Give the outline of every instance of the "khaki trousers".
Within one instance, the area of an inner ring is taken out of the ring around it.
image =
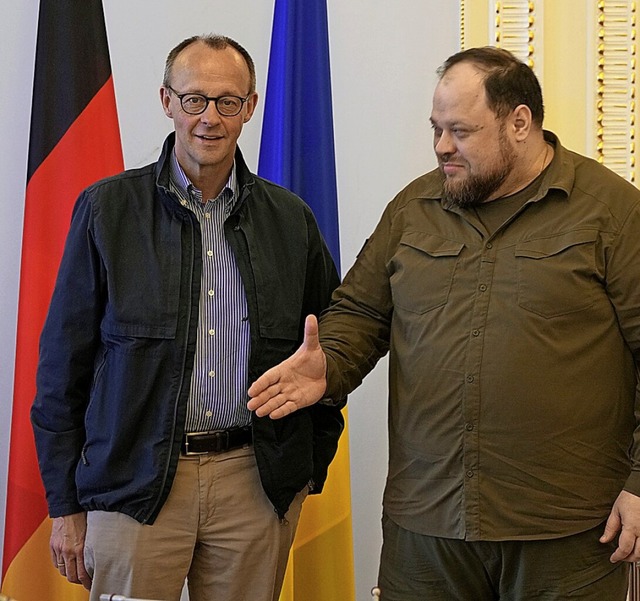
[[[94,511],[88,513],[85,561],[93,580],[90,601],[98,601],[102,593],[163,601],[179,601],[185,580],[188,585],[190,601],[277,601],[282,585],[289,552],[293,539],[306,489],[298,494],[287,514],[286,520],[281,523],[260,484],[253,448],[249,446],[237,450],[200,456],[181,457],[170,494],[153,526],[143,525],[122,513]]]

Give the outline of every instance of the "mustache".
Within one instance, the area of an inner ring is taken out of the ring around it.
[[[436,157],[440,164],[441,163],[445,163],[453,161],[451,160],[455,160],[458,158],[456,153],[436,153]]]

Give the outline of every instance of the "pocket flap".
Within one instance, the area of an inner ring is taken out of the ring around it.
[[[516,245],[515,254],[518,257],[523,257],[535,259],[543,258],[559,254],[572,247],[582,244],[593,243],[597,237],[597,230],[581,230],[569,232],[556,236],[548,238],[532,240],[521,242]]]
[[[175,338],[176,332],[176,326],[163,326],[147,324],[136,324],[122,323],[111,319],[105,318],[102,323],[101,328],[104,333],[114,336],[144,338],[170,339]]]
[[[426,253],[433,257],[452,256],[458,256],[464,246],[463,243],[420,232],[405,232],[402,237],[400,243],[411,247]]]

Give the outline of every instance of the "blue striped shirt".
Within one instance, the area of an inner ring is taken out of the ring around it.
[[[170,164],[170,189],[179,199],[182,205],[190,209],[198,219],[202,235],[202,257],[203,263],[196,351],[188,404],[185,431],[190,432],[225,429],[250,424],[250,413],[246,407],[248,382],[248,364],[250,348],[250,334],[247,304],[243,283],[231,248],[224,235],[223,223],[231,212],[238,197],[235,163],[225,189],[214,199],[202,200],[202,194],[190,181],[179,164],[174,151]]]

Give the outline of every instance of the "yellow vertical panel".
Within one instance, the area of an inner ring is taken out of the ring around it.
[[[593,18],[593,11],[590,3],[583,0],[567,0],[557,1],[547,0],[544,4],[544,79],[542,83],[546,112],[545,127],[555,132],[565,146],[583,154],[588,154],[592,150],[590,140],[593,131],[587,126],[591,121],[591,109],[593,102],[590,95],[593,88],[592,83],[587,81],[589,68],[592,63],[591,53],[594,46],[588,37],[594,29],[589,20]]]
[[[464,33],[461,42],[461,49],[467,49],[473,47],[491,45],[495,45],[494,40],[490,39],[490,19],[493,18],[494,10],[495,0],[460,0],[460,7],[463,12],[463,27]]]
[[[594,17],[592,2],[581,0],[535,0],[543,19],[542,26],[538,28],[538,35],[542,34],[542,39],[535,39],[536,46],[542,51],[543,67],[535,70],[544,74],[541,83],[544,95],[546,112],[545,126],[558,134],[565,145],[584,154],[592,153],[593,147],[591,140],[593,132],[587,125],[593,122],[593,100],[590,95],[593,89],[592,82],[588,81],[589,68],[593,69],[593,43],[589,36],[593,34],[595,25],[590,22]],[[460,0],[462,19],[461,44],[465,48],[486,45],[495,45],[495,40],[491,39],[490,24],[495,15],[496,0]]]

